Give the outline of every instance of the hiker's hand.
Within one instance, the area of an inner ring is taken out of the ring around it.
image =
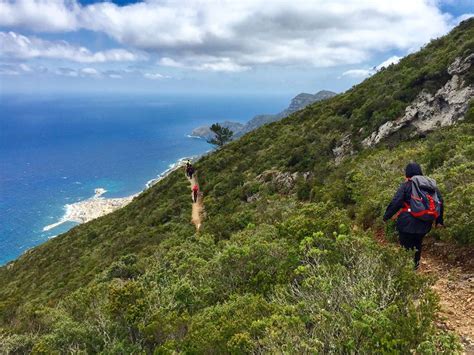
[[[437,225],[434,227],[438,228],[442,228],[440,229],[445,228],[444,224],[438,224],[440,223],[436,224]]]

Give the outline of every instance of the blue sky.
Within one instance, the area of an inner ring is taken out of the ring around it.
[[[108,2],[88,0],[0,0],[0,93],[110,92],[255,94],[313,92],[323,89],[343,91],[372,74],[381,66],[387,65],[416,50],[431,39],[445,34],[463,19],[474,14],[474,0],[378,0],[294,0],[290,1],[240,0],[161,0]]]

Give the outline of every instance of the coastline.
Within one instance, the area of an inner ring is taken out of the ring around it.
[[[80,224],[85,223],[108,214],[126,206],[128,204],[141,193],[165,178],[170,174],[183,166],[187,160],[194,160],[198,157],[194,156],[195,157],[186,157],[178,159],[175,163],[168,165],[170,167],[156,177],[146,182],[145,187],[142,191],[129,196],[114,198],[107,198],[102,196],[108,191],[100,186],[94,190],[94,196],[85,200],[65,205],[65,213],[57,222],[47,225],[41,229],[45,232],[52,230],[61,225],[67,222],[72,222]]]
[[[206,138],[197,135],[187,134],[186,137],[189,138],[203,140]]]

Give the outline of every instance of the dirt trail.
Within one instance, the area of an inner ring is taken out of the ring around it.
[[[426,237],[423,242],[423,248],[419,272],[433,277],[435,281],[432,287],[439,297],[440,301],[440,311],[438,315],[437,325],[441,328],[451,330],[460,336],[464,349],[465,354],[474,354],[474,248],[464,247],[457,246],[451,243],[446,243],[437,241],[430,237]],[[384,235],[383,231],[376,232],[376,239],[380,244],[385,245],[389,244]]]
[[[192,222],[195,226],[198,232],[200,228],[202,223],[202,215],[203,207],[202,198],[202,194],[200,191],[198,194],[198,198],[196,203],[192,202]],[[198,180],[196,174],[194,174],[192,179],[189,180],[191,185],[191,189],[196,183],[199,187],[198,182]],[[191,198],[193,193],[191,190],[191,192]]]
[[[438,326],[455,332],[459,335],[464,346],[464,350],[466,354],[474,354],[474,266],[473,264],[474,250],[466,248],[461,248],[427,239],[425,243],[421,263],[420,272],[429,275],[434,276],[436,280],[433,286],[433,290],[439,295],[441,309],[439,314]]]

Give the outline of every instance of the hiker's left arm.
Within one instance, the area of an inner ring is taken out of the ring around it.
[[[437,219],[436,220],[436,225],[444,225],[444,201],[440,192],[439,189],[437,191],[438,197],[440,201],[440,213]]]
[[[405,193],[405,184],[402,184],[397,191],[394,196],[392,200],[388,206],[383,217],[383,220],[386,221],[388,220],[396,214],[403,206],[404,197]]]

